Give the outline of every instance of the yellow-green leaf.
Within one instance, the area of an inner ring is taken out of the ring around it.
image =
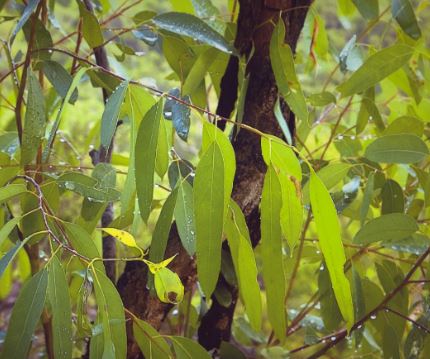
[[[278,176],[274,167],[269,165],[265,178],[262,194],[261,205],[261,254],[263,278],[266,290],[268,316],[275,334],[280,340],[284,340],[286,333],[286,313],[284,304],[286,289],[282,253],[282,235],[280,223],[280,215],[282,204],[282,194],[281,187]]]
[[[270,44],[270,58],[277,85],[280,92],[293,112],[299,120],[307,122],[308,118],[308,112],[305,98],[296,74],[295,69],[293,53],[289,45],[285,43],[285,27],[284,22],[281,18],[274,29]]]
[[[181,302],[183,298],[184,292],[184,288],[177,274],[171,271],[168,268],[164,267],[154,273],[154,283],[158,298],[163,302],[176,304]]]
[[[349,329],[353,325],[354,317],[353,305],[350,285],[344,273],[344,266],[346,259],[341,236],[340,226],[335,207],[328,191],[316,173],[311,168],[310,187],[310,199],[314,218],[317,229],[319,244],[327,266],[335,295],[338,305],[343,317],[346,321]]]
[[[225,179],[224,162],[220,148],[217,142],[213,142],[203,155],[197,167],[194,182],[194,214],[196,230],[196,240],[197,270],[200,283],[206,296],[210,297],[215,288],[218,279],[221,263],[221,248],[224,218],[225,188],[224,177]]]
[[[171,257],[158,263],[154,263],[150,261],[146,260],[143,260],[147,265],[151,273],[154,274],[163,268],[167,267],[173,260],[176,256],[177,255],[175,255]]]
[[[139,248],[137,244],[133,235],[123,230],[118,229],[114,228],[100,228],[100,229],[119,240],[119,241],[125,245],[130,247]]]

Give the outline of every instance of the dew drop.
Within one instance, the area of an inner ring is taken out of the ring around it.
[[[375,320],[376,318],[376,314],[372,314],[370,317],[371,320]]]

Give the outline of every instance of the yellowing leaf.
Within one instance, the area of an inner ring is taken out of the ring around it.
[[[163,302],[176,304],[181,302],[183,298],[184,294],[184,288],[177,274],[171,271],[168,268],[164,267],[154,273],[154,279],[155,287],[157,294],[158,298]]]
[[[114,228],[99,228],[108,234],[114,237],[127,246],[132,247],[139,248],[137,244],[133,235],[123,230],[121,230]]]
[[[151,273],[154,274],[159,271],[163,268],[167,267],[167,265],[169,265],[177,255],[176,253],[175,255],[163,261],[158,263],[154,263],[150,261],[146,260],[143,260],[147,265]]]

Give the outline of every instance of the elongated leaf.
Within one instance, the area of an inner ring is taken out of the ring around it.
[[[287,144],[280,139],[276,137],[268,135],[268,137],[261,137],[261,145],[263,158],[267,165],[271,163],[278,169],[288,175],[292,176],[300,182],[302,178],[302,172],[301,167],[299,161],[297,157],[291,148],[289,148]]]
[[[292,51],[289,45],[285,43],[285,28],[284,21],[280,20],[275,27],[270,44],[270,58],[277,85],[280,92],[293,112],[294,112],[298,119],[307,122],[308,118],[308,112],[305,99],[295,71],[294,59]]]
[[[167,120],[171,120],[176,131],[178,135],[182,140],[187,141],[189,131],[190,123],[190,116],[191,112],[190,107],[185,104],[190,104],[190,98],[188,95],[181,97],[179,89],[172,89],[168,94],[172,96],[181,100],[183,103],[179,102],[172,98],[168,98],[165,104],[164,111],[164,115]]]
[[[13,358],[20,359],[24,359],[28,357],[28,352],[32,338],[44,306],[48,281],[48,273],[44,268],[30,279],[24,286],[15,303],[9,323],[8,329],[0,358],[5,359]]]
[[[316,224],[320,247],[328,270],[337,302],[340,310],[349,328],[354,324],[354,312],[350,285],[344,273],[344,265],[346,261],[336,209],[328,191],[319,177],[311,169],[310,186],[310,199],[315,222]]]
[[[24,122],[24,126],[22,142],[21,159],[21,164],[28,164],[34,159],[41,141],[45,133],[46,118],[45,107],[45,100],[38,80],[31,70],[28,74],[28,86],[27,107]]]
[[[400,68],[408,62],[413,53],[413,48],[407,45],[401,44],[397,44],[379,51],[369,57],[361,67],[357,71],[353,73],[351,77],[336,88],[341,94],[343,98],[364,91],[370,87],[373,86]]]
[[[373,172],[369,174],[367,184],[365,188],[363,196],[362,205],[360,209],[360,217],[361,225],[363,225],[366,219],[369,209],[374,189],[374,179],[375,175]]]
[[[282,194],[281,187],[278,176],[273,166],[269,165],[265,178],[262,194],[261,205],[261,250],[262,270],[263,278],[266,290],[268,314],[270,322],[275,334],[281,341],[285,338],[286,332],[286,314],[284,304],[284,300],[286,292],[285,279],[282,254],[282,235],[280,223],[280,215],[282,203]]]
[[[35,10],[38,5],[40,1],[41,0],[30,0],[24,10],[19,20],[12,33],[9,41],[12,46],[12,44],[18,32],[19,32]]]
[[[102,272],[96,269],[92,271],[94,282],[95,293],[98,309],[96,325],[102,325],[102,333],[97,333],[92,339],[90,345],[90,358],[111,358],[122,359],[126,357],[127,346],[125,322],[124,309],[121,299],[115,287],[110,279]]]
[[[261,293],[257,278],[258,272],[250,239],[244,216],[239,207],[234,201],[230,201],[230,214],[227,220],[225,228],[226,233],[232,253],[232,258],[238,280],[240,296],[245,306],[247,316],[253,329],[257,331],[261,330],[262,312]]]
[[[95,178],[87,176],[81,173],[75,172],[70,172],[62,175],[56,180],[59,186],[63,188],[77,193],[87,198],[91,201],[98,202],[106,202],[115,201],[120,198],[120,193],[113,188],[100,186],[98,181]]]
[[[203,155],[197,167],[194,182],[194,215],[196,230],[196,243],[197,265],[198,276],[203,290],[206,296],[210,297],[215,288],[218,279],[221,263],[221,244],[223,231],[224,213],[224,195],[225,191],[224,178],[225,174],[223,157],[219,146],[217,142],[213,142]]]
[[[156,160],[155,171],[162,179],[166,173],[168,169],[169,163],[169,151],[172,146],[171,145],[172,132],[172,128],[171,124],[167,121],[161,117],[160,122],[160,126],[158,134],[157,147]]]
[[[398,135],[389,135],[378,138],[367,147],[365,153],[365,157],[372,161],[386,163],[403,163],[405,164],[418,162],[426,158],[429,154],[429,150],[426,144],[417,136],[409,134],[400,134]]]
[[[187,77],[182,87],[182,93],[185,95],[192,95],[199,86],[203,80],[209,68],[213,62],[216,58],[217,53],[215,49],[209,47],[209,49],[201,53],[196,60]]]
[[[149,216],[151,210],[153,195],[155,165],[156,159],[156,154],[159,125],[161,119],[163,108],[163,99],[160,99],[146,114],[140,124],[136,140],[135,157],[135,171],[136,187],[141,217],[146,222]]]
[[[190,256],[194,255],[195,251],[196,242],[195,235],[195,230],[193,202],[193,189],[189,183],[185,180],[181,180],[178,185],[178,193],[174,214],[179,235],[181,239],[182,244],[187,251]]]
[[[158,263],[154,263],[150,261],[143,259],[143,261],[146,265],[147,263],[148,268],[152,274],[154,274],[163,268],[167,267],[174,259],[177,256],[175,255]]]
[[[43,71],[49,81],[53,86],[58,94],[63,98],[66,98],[69,89],[74,79],[71,76],[63,66],[57,62],[53,61],[43,61]],[[70,104],[74,104],[76,102],[78,95],[77,89],[74,89],[70,98],[69,101]]]
[[[281,186],[282,196],[282,205],[280,217],[282,232],[287,240],[290,250],[291,255],[298,241],[302,230],[303,220],[303,208],[301,200],[300,183],[295,180],[292,180],[283,174],[279,174],[279,178]]]
[[[177,359],[193,359],[197,358],[202,359],[210,359],[211,357],[209,354],[202,346],[192,339],[178,336],[172,336],[169,338],[172,342],[175,353]]]
[[[419,230],[417,224],[414,218],[408,215],[399,213],[393,213],[389,214],[383,215],[370,221],[363,226],[354,237],[354,243],[363,244],[369,244],[374,242],[394,240],[393,241],[404,239]]]
[[[116,129],[121,106],[124,100],[128,85],[128,81],[123,81],[114,91],[108,99],[102,116],[101,129],[101,144],[107,151],[109,148]]]
[[[155,25],[162,29],[181,35],[187,36],[227,53],[233,53],[233,48],[221,35],[209,26],[202,20],[190,14],[173,12],[169,12],[157,16],[152,19]]]
[[[365,19],[370,20],[376,18],[379,14],[379,1],[377,0],[352,0],[354,4]]]
[[[145,358],[160,359],[165,359],[172,358],[171,350],[165,339],[149,324],[134,317],[133,322],[133,335],[137,343]]]
[[[149,256],[149,259],[154,262],[161,262],[164,258],[165,252],[167,245],[170,229],[173,217],[173,214],[176,202],[178,191],[174,190],[169,196],[165,202],[161,211],[154,230],[152,238]]]
[[[72,326],[72,316],[71,307],[68,284],[66,278],[63,268],[59,259],[54,255],[48,268],[48,297],[51,307],[52,318],[53,340],[54,354],[56,358],[72,358],[73,337]]]
[[[421,36],[421,31],[417,22],[414,11],[413,7],[409,0],[393,0],[392,3],[392,8],[391,8],[393,16],[404,32],[412,38],[418,40]]]
[[[97,18],[94,14],[87,10],[83,2],[78,2],[79,6],[80,15],[83,19],[82,30],[83,36],[86,41],[91,48],[94,48],[102,45],[104,41],[99,22],[98,22]]]
[[[330,190],[336,185],[343,179],[344,179],[351,167],[351,165],[346,163],[338,162],[340,163],[331,163],[323,168],[317,172],[318,176],[321,180],[326,188]],[[309,204],[310,200],[310,182],[306,182],[306,183],[303,187],[302,193],[303,195],[303,204]]]
[[[7,201],[21,194],[26,192],[27,190],[26,186],[23,184],[10,184],[6,186],[1,188],[0,189],[0,203]]]
[[[20,221],[22,217],[14,217],[14,218],[10,220],[6,223],[0,228],[0,248],[2,248],[2,245],[12,231],[15,227]]]

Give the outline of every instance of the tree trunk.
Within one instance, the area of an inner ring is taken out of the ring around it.
[[[311,0],[240,0],[240,9],[237,34],[235,44],[241,55],[249,56],[254,45],[253,55],[248,64],[247,71],[249,82],[245,104],[244,123],[261,131],[281,137],[282,133],[273,114],[273,110],[278,94],[269,58],[269,48],[273,27],[281,14],[286,26],[286,41],[294,50]],[[260,233],[259,204],[266,167],[262,159],[259,136],[241,129],[233,144],[236,155],[237,167],[232,196],[244,213],[254,247],[258,244]],[[141,263],[127,262],[125,270],[118,283],[118,288],[126,308],[158,329],[171,307],[150,296],[146,287],[147,268]],[[230,340],[231,326],[238,295],[237,288],[230,286],[221,275],[218,286],[223,286],[231,293],[232,301],[231,306],[223,307],[212,295],[212,306],[203,318],[198,332],[200,343],[208,349],[218,348],[222,340]],[[186,291],[192,288],[196,280],[196,270],[194,262],[181,246],[175,225],[173,224],[165,257],[179,253],[170,268],[178,274],[184,283]],[[238,60],[231,57],[221,85],[221,93],[217,113],[229,118],[237,98],[237,82]],[[129,341],[128,358],[137,358],[141,355],[132,338],[130,324],[128,324],[128,335]],[[286,106],[282,106],[290,128],[294,133],[294,118]],[[228,245],[224,243],[223,249],[229,254]]]
[[[240,0],[240,10],[235,45],[242,55],[248,56],[254,44],[252,59],[248,61],[247,72],[249,79],[248,90],[246,94],[243,123],[266,133],[282,137],[282,133],[274,115],[273,109],[278,96],[278,92],[271,66],[269,52],[270,42],[274,26],[281,15],[286,27],[286,41],[294,51],[309,6],[311,1],[255,0]],[[260,221],[259,206],[266,167],[261,154],[260,139],[258,135],[241,130],[233,143],[236,155],[237,167],[232,196],[244,213],[249,230],[253,246],[257,245],[260,239]],[[213,294],[212,299],[212,306],[202,319],[198,333],[200,343],[207,349],[219,348],[222,341],[230,341],[231,327],[238,294],[237,288],[228,285],[221,275],[218,286],[224,286],[226,290],[230,292],[232,300],[228,308],[219,303]],[[293,135],[295,124],[294,116],[283,103],[283,113]],[[230,96],[231,89],[221,93],[220,103],[226,103],[222,95]],[[229,117],[224,111],[223,115]],[[225,250],[228,245],[224,243]]]

